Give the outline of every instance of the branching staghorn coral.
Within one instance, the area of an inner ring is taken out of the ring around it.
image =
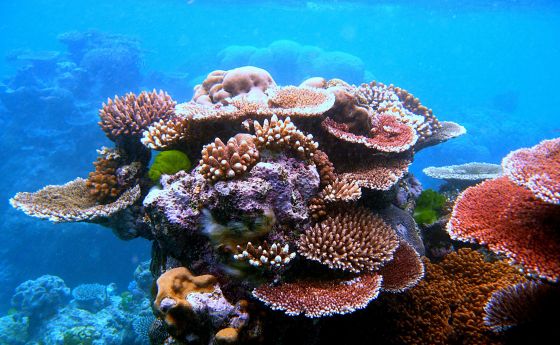
[[[231,179],[244,173],[259,160],[259,153],[251,135],[245,134],[238,134],[234,137],[229,139],[226,145],[217,137],[213,143],[205,146],[202,151],[202,157],[200,161],[200,173],[209,181],[214,182],[220,180]]]
[[[362,208],[344,210],[333,214],[329,214],[325,220],[313,226],[302,235],[299,241],[299,253],[308,259],[320,262],[333,269],[340,269],[351,272],[358,273],[378,270],[382,265],[391,260],[399,242],[394,230],[371,212]]]

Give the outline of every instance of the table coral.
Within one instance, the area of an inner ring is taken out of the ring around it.
[[[275,310],[282,310],[288,315],[296,315],[303,314],[308,317],[319,317],[337,314],[345,314],[366,307],[369,302],[377,297],[382,283],[382,277],[376,274],[367,274],[349,279],[345,279],[298,281],[277,286],[265,285],[259,287],[253,291],[253,295]]]
[[[419,255],[413,247],[405,241],[401,240],[398,247],[393,254],[392,260],[387,263],[378,271],[383,277],[383,291],[398,292],[402,292],[416,285],[424,276],[424,265]]]
[[[510,153],[504,158],[502,163],[505,173],[511,181],[532,191],[535,196],[548,203],[560,204],[560,138],[549,140],[545,140],[531,148],[526,148],[517,150]]]

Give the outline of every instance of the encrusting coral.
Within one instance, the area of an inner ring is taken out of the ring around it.
[[[384,334],[391,344],[448,344],[458,342],[472,344],[500,344],[501,340],[494,335],[484,323],[484,309],[486,302],[493,292],[510,285],[525,281],[524,277],[516,269],[501,261],[487,262],[481,253],[467,249],[459,249],[460,251],[449,254],[439,263],[431,263],[424,259],[426,274],[423,280],[415,287],[403,294],[388,296],[385,302],[387,308],[383,318],[388,324],[383,326],[388,334]]]
[[[293,315],[315,318],[337,314],[348,314],[365,307],[382,292],[402,293],[421,283],[425,265],[419,257],[425,251],[411,213],[393,205],[416,150],[464,134],[464,128],[454,123],[440,121],[417,98],[400,88],[375,82],[356,87],[338,79],[309,78],[298,86],[279,86],[267,71],[251,65],[226,71],[214,71],[198,86],[190,102],[177,104],[164,92],[130,94],[107,101],[100,111],[100,126],[117,147],[102,151],[89,180],[77,179],[62,186],[48,186],[34,193],[18,193],[11,201],[12,205],[30,215],[55,221],[89,221],[111,226],[123,240],[139,235],[152,241],[151,275],[158,276],[154,308],[158,316],[152,325],[154,337],[164,342],[241,343],[249,339],[268,343],[266,326],[282,327],[295,321],[266,311],[265,306]],[[161,151],[146,175],[152,149]],[[192,170],[186,156],[198,163]],[[262,268],[250,271],[246,265]]]
[[[543,154],[554,141],[545,141],[535,147],[515,152],[504,159],[503,163],[505,176],[483,182],[466,190],[458,197],[453,209],[452,216],[447,226],[447,230],[454,239],[485,244],[492,250],[505,255],[515,264],[520,264],[526,272],[556,282],[560,277],[560,261],[557,256],[560,251],[560,241],[557,226],[560,222],[560,206],[548,197],[555,193],[541,193],[542,189],[528,188],[521,186],[510,180],[510,175],[516,177],[521,175],[514,171],[512,165],[517,154],[523,154],[523,160],[535,160],[540,163],[532,165],[526,169],[531,176],[535,176],[535,181],[540,181],[542,176],[546,176],[548,187],[553,186],[559,182],[550,180],[556,175],[546,173],[547,166],[546,159],[550,157],[550,164],[554,165],[557,155],[553,151],[548,154]],[[525,178],[530,181],[530,177]]]

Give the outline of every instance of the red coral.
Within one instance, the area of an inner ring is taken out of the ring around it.
[[[504,169],[504,173],[514,182],[529,189],[540,199],[549,203],[560,204],[560,138],[550,140],[546,140],[531,148],[524,148],[512,152],[505,157],[502,163]]]
[[[522,265],[528,272],[556,282],[560,276],[560,262],[558,254],[560,250],[560,234],[557,229],[560,222],[560,207],[556,205],[547,203],[535,197],[530,191],[515,184],[506,177],[502,177],[494,180],[489,180],[466,190],[459,196],[453,210],[452,217],[448,224],[448,232],[455,239],[486,244],[493,251],[504,254],[514,262]]]
[[[383,290],[391,292],[402,292],[416,285],[424,276],[424,265],[419,255],[413,247],[405,241],[401,240],[399,246],[393,254],[393,259],[380,269],[379,272],[383,277]]]
[[[369,302],[377,297],[381,286],[382,278],[376,274],[368,274],[349,279],[320,280],[306,281],[298,281],[291,283],[285,283],[279,286],[265,285],[259,287],[252,292],[254,296],[275,310],[282,310],[288,315],[296,315],[303,314],[308,317],[319,317],[337,314],[347,314],[367,306]]]

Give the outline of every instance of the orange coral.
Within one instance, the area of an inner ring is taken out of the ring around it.
[[[409,155],[394,155],[389,157],[383,156],[375,156],[365,157],[361,160],[353,160],[354,164],[343,168],[341,166],[341,178],[346,181],[350,182],[354,182],[360,187],[377,190],[388,190],[408,172],[408,167],[412,161]]]
[[[525,281],[524,276],[503,261],[485,262],[481,253],[467,249],[462,249],[458,251],[447,255],[442,262],[435,264],[425,260],[426,274],[424,280],[404,294],[392,296],[388,301],[386,319],[391,320],[394,333],[391,336],[396,344],[448,344],[452,343],[475,344],[500,344],[500,339],[495,337],[484,323],[484,308],[486,302],[493,292],[510,285]]]
[[[558,229],[560,222],[560,206],[547,203],[535,197],[529,190],[519,186],[512,182],[505,176],[494,180],[488,180],[467,189],[457,198],[447,230],[454,239],[485,244],[493,251],[505,254],[515,263],[520,263],[527,272],[554,281],[560,279],[560,262],[558,254],[560,250],[560,240]]]
[[[161,314],[168,326],[171,327],[176,334],[181,334],[185,329],[189,319],[192,318],[192,307],[186,297],[192,293],[210,293],[214,291],[217,281],[215,277],[211,275],[194,276],[189,270],[184,267],[179,267],[170,270],[162,274],[157,280],[157,294],[154,303],[157,312]]]
[[[314,154],[313,161],[316,167],[320,177],[320,181],[322,188],[334,182],[336,178],[336,175],[334,171],[334,167],[332,162],[330,161],[328,156],[321,150],[317,149]]]

